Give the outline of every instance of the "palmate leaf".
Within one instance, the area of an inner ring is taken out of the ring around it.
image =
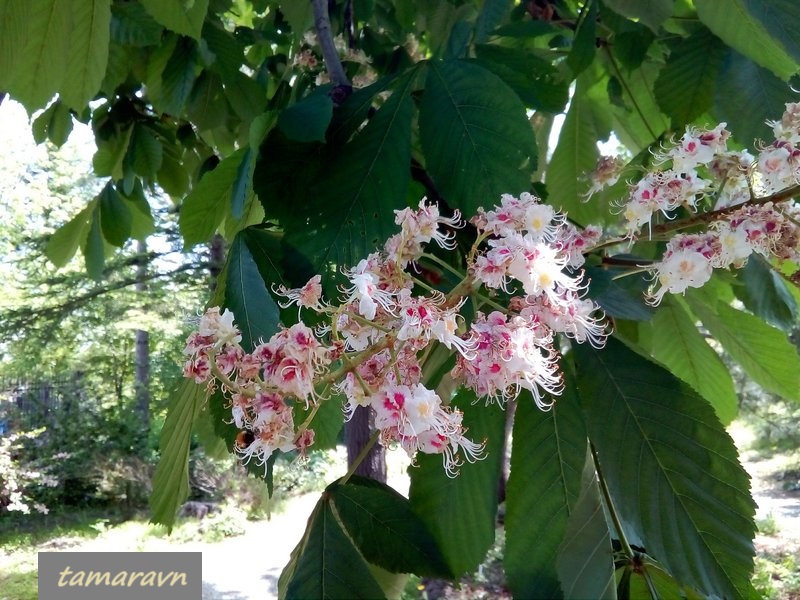
[[[369,562],[393,573],[413,573],[423,576],[448,578],[452,575],[433,537],[423,522],[412,510],[407,499],[388,486],[373,480],[354,476],[345,484],[334,483],[327,489],[338,517],[363,555]]]
[[[460,209],[467,215],[475,214],[478,208],[495,204],[503,193],[517,194],[530,189],[530,173],[536,168],[537,156],[535,136],[526,116],[524,105],[516,94],[497,76],[476,64],[460,61],[432,62],[428,63],[425,91],[420,109],[419,125],[421,141],[427,168],[441,194],[452,206]]]
[[[170,531],[174,523],[178,508],[189,494],[189,482],[188,463],[192,426],[196,417],[200,413],[205,395],[205,388],[189,379],[184,379],[174,394],[160,437],[160,446],[161,456],[153,478],[153,490],[149,500],[153,523],[165,524]]]
[[[303,254],[310,262],[315,272],[331,273],[331,266],[345,266],[354,265],[381,244],[395,229],[393,210],[404,207],[410,178],[412,101],[410,97],[412,76],[407,76],[399,82],[388,101],[384,104],[361,132],[325,164],[316,183],[307,192],[306,204],[292,206],[285,220],[287,242]]]
[[[789,55],[793,57],[796,61],[800,61],[800,4],[792,0],[744,0],[744,4],[748,11],[752,15],[765,27],[769,34],[780,42]]]
[[[722,423],[728,424],[736,417],[738,401],[730,373],[725,365],[698,330],[694,320],[678,297],[666,297],[651,322],[640,324],[640,341],[645,344],[654,358],[666,366],[677,376],[690,385],[712,405]]]
[[[757,317],[735,309],[722,302],[702,302],[696,292],[688,295],[691,308],[711,334],[740,365],[751,378],[766,390],[777,394],[787,399],[800,400],[800,357],[796,348],[788,339],[785,333],[769,325]]]
[[[486,458],[473,464],[464,463],[457,478],[449,478],[445,473],[440,456],[423,454],[417,456],[418,466],[409,467],[411,479],[409,496],[412,508],[426,524],[437,541],[452,573],[458,575],[474,570],[484,557],[495,538],[497,503],[497,485],[501,470],[505,414],[496,404],[485,406],[482,400],[475,404],[475,394],[468,390],[461,390],[452,401],[463,413],[467,436],[477,442],[486,440]]]
[[[556,598],[562,595],[554,558],[563,539],[568,519],[581,488],[581,474],[586,460],[587,444],[586,430],[573,387],[568,386],[550,411],[544,412],[537,408],[529,392],[520,395],[514,419],[511,471],[506,490],[506,547],[504,563],[509,587],[516,598]]]
[[[85,0],[74,4],[72,16],[72,26],[70,32],[70,43],[69,58],[63,82],[59,90],[59,96],[67,105],[77,111],[82,111],[87,102],[93,98],[98,91],[105,75],[109,51],[111,9],[109,0]]]
[[[377,599],[386,597],[370,571],[368,566],[342,528],[334,514],[329,494],[325,492],[310,517],[306,531],[298,546],[293,550],[289,563],[281,574],[278,584],[279,598],[287,600],[304,600],[316,598],[344,599]]]
[[[680,582],[706,593],[731,598],[754,597],[749,577],[753,567],[754,504],[749,493],[748,476],[739,463],[735,446],[710,407],[703,399],[665,370],[640,356],[615,339],[609,339],[605,350],[596,350],[581,344],[574,351],[580,398],[586,412],[590,438],[596,447],[607,484],[629,539],[641,540],[647,553],[655,558]]]
[[[562,543],[557,554],[556,567],[563,591],[563,597],[568,600],[582,600],[587,598],[607,600],[616,598],[611,538],[601,499],[592,456],[588,452],[584,454],[585,463],[579,489],[579,496],[573,505],[567,521]]]

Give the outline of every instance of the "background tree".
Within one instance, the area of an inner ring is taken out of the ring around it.
[[[653,153],[690,125],[707,126],[724,120],[742,145],[768,134],[763,121],[778,118],[794,94],[788,83],[798,70],[800,13],[789,0],[666,0],[450,1],[434,3],[400,0],[305,2],[199,0],[187,6],[179,2],[86,0],[74,6],[51,0],[23,3],[0,1],[0,86],[37,114],[32,125],[41,137],[60,138],[75,118],[92,124],[96,136],[95,173],[109,184],[51,239],[47,253],[57,264],[82,249],[90,277],[102,276],[106,242],[122,247],[147,209],[147,190],[162,189],[180,208],[180,227],[187,250],[221,232],[230,244],[212,304],[229,308],[241,327],[245,351],[298,318],[293,310],[281,311],[271,294],[275,285],[299,286],[319,272],[327,297],[335,297],[343,268],[355,265],[394,232],[394,210],[415,205],[424,194],[446,215],[456,208],[468,215],[497,203],[501,194],[533,190],[580,225],[603,224],[624,236],[615,205],[626,193],[626,179],[584,203],[600,142],[613,132],[627,154],[629,180],[653,168]],[[564,356],[567,390],[550,413],[539,413],[524,396],[515,414],[506,510],[508,583],[516,595],[609,597],[645,586],[653,596],[672,592],[751,598],[753,507],[734,446],[722,427],[737,411],[730,375],[694,326],[698,320],[762,387],[791,399],[800,395],[800,359],[784,333],[796,322],[796,290],[784,283],[798,272],[792,261],[751,260],[745,270],[719,273],[708,287],[654,309],[642,300],[643,278],[615,276],[660,255],[672,224],[656,214],[651,235],[628,248],[595,252],[589,260],[590,294],[614,321],[616,337],[601,352],[578,346]],[[381,486],[352,482],[332,486],[315,511],[307,535],[285,573],[283,591],[308,596],[373,592],[364,560],[391,570],[456,575],[475,567],[493,538],[504,414],[460,394],[454,399],[474,435],[489,438],[489,459],[465,467],[459,479],[446,480],[437,461],[419,460],[408,503]],[[203,409],[202,388],[186,383],[164,427],[162,463],[152,501],[156,519],[169,523],[186,489],[185,465],[192,422],[208,417],[231,449],[239,430],[224,423],[225,407],[217,395]],[[377,517],[388,505],[424,543],[388,558],[357,534],[366,518],[379,545],[395,548],[399,531]],[[318,448],[334,443],[343,420],[335,402],[326,402],[314,418]],[[423,263],[427,285],[447,287],[447,268]],[[365,516],[343,509],[351,494],[369,498]],[[555,116],[566,111],[552,155],[545,151]],[[696,228],[705,224],[677,208],[668,215]],[[335,584],[314,566],[323,563],[340,577]],[[477,232],[466,230],[460,248],[469,248]],[[612,537],[620,548],[612,558]]]

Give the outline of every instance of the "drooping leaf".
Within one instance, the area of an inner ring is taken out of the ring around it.
[[[520,98],[528,108],[551,113],[560,113],[566,105],[569,94],[569,83],[550,62],[526,50],[490,44],[484,44],[474,47],[479,64],[501,78]]]
[[[750,496],[748,477],[739,463],[735,446],[709,405],[688,387],[662,368],[650,362],[612,338],[603,350],[594,350],[584,343],[574,349],[580,398],[586,412],[590,438],[597,448],[600,463],[613,500],[629,539],[640,540],[649,555],[657,558],[677,580],[708,594],[731,597],[754,597],[749,577],[753,567],[754,504]]]
[[[549,412],[538,410],[529,392],[520,395],[514,418],[513,439],[510,476],[506,487],[506,545],[504,564],[510,590],[517,598],[557,598],[562,596],[555,560],[581,487],[581,476],[586,458],[587,446],[586,430],[574,390],[568,387]]]
[[[8,0],[0,5],[3,37],[9,36],[8,42],[3,42],[0,54],[0,88],[9,92],[31,112],[46,105],[60,88],[67,70],[72,40],[72,7],[67,3],[56,0],[41,0],[27,10],[19,5],[24,3]]]
[[[744,0],[744,5],[749,13],[760,22],[771,36],[780,43],[789,55],[796,61],[800,61],[800,29],[798,25],[800,21],[800,5],[792,0]]]
[[[463,61],[429,62],[425,91],[420,109],[419,128],[427,169],[445,200],[468,215],[476,213],[478,207],[493,205],[503,192],[517,194],[530,189],[530,173],[536,168],[537,156],[535,137],[519,97],[498,77],[480,66]]]
[[[150,98],[157,110],[172,115],[180,115],[189,98],[196,78],[197,50],[196,42],[181,37],[177,42],[173,51],[160,74],[160,80],[158,85],[150,89]]]
[[[657,32],[661,24],[672,15],[672,0],[603,0],[604,4],[619,14],[627,17],[639,20],[655,32]]]
[[[567,57],[566,62],[575,78],[586,69],[593,61],[596,51],[596,25],[598,10],[598,1],[593,1],[585,3],[580,16],[578,28],[574,37],[572,47]]]
[[[723,424],[728,424],[737,416],[738,400],[729,371],[717,354],[708,344],[678,297],[670,298],[664,300],[650,323],[640,325],[640,341],[645,342],[653,357],[670,369],[672,373],[690,385],[712,405],[718,417]]]
[[[476,21],[475,30],[475,42],[480,45],[486,41],[491,31],[497,28],[507,17],[514,3],[510,0],[487,0],[483,5]]]
[[[189,478],[188,465],[192,426],[202,407],[205,391],[202,386],[189,379],[184,379],[172,397],[172,401],[160,437],[160,449],[161,455],[153,479],[153,490],[149,499],[152,522],[165,525],[171,532],[179,506],[187,499],[189,491]]]
[[[777,394],[787,399],[800,400],[800,357],[795,346],[790,343],[785,333],[769,325],[759,318],[734,308],[722,302],[709,303],[701,301],[697,294],[689,294],[688,298],[691,308],[711,334],[740,365],[751,378],[766,390]]]
[[[102,229],[100,204],[96,203],[91,218],[82,247],[87,275],[93,280],[98,281],[102,279],[105,257],[105,247]]]
[[[411,484],[409,496],[412,508],[427,525],[436,540],[452,573],[457,575],[473,571],[484,557],[495,538],[497,503],[497,484],[501,470],[505,414],[497,405],[484,406],[482,401],[474,404],[474,393],[462,389],[451,403],[464,412],[464,425],[468,430],[467,437],[477,442],[486,440],[486,458],[473,464],[464,463],[457,478],[449,478],[445,473],[440,456],[421,454],[417,456],[418,466],[410,467]]]
[[[564,598],[568,600],[579,600],[587,598],[612,600],[616,598],[611,538],[601,499],[593,461],[588,452],[584,455],[585,465],[582,471],[578,497],[573,506],[567,521],[563,541],[558,551],[555,566],[560,580]]]
[[[163,148],[161,143],[147,126],[140,124],[135,124],[128,150],[129,156],[134,172],[144,178],[152,180],[161,167],[163,160]]]
[[[63,82],[59,89],[59,95],[65,104],[77,111],[83,110],[86,105],[98,92],[104,77],[108,60],[111,16],[111,0],[84,0],[74,4],[72,11],[72,23],[70,33],[69,59]]]
[[[324,165],[317,181],[308,193],[305,204],[285,207],[293,213],[285,225],[289,243],[305,255],[317,273],[330,272],[330,265],[354,265],[381,244],[394,230],[393,210],[402,208],[405,204],[410,177],[412,103],[409,95],[411,77],[406,77],[386,102],[376,113],[365,128]]]
[[[740,276],[745,286],[737,286],[734,290],[747,309],[761,317],[766,321],[788,332],[797,324],[798,310],[797,303],[783,279],[759,256],[751,256],[746,265],[740,272]]]
[[[120,248],[124,246],[131,234],[132,217],[129,208],[110,183],[104,187],[99,196],[100,219],[103,236],[109,243]]]
[[[230,110],[225,94],[221,78],[216,73],[206,70],[196,79],[187,103],[187,111],[191,120],[198,128],[202,132],[215,129],[224,123]]]
[[[72,116],[69,108],[60,101],[54,102],[33,121],[32,128],[34,139],[38,145],[48,139],[56,146],[59,147],[65,143],[73,127]]]
[[[155,20],[165,27],[173,31],[199,40],[210,0],[142,0],[142,4]]]
[[[243,214],[246,201],[252,188],[252,180],[253,154],[251,148],[247,147],[244,151],[241,163],[237,169],[236,176],[233,183],[231,194],[231,216],[235,219],[241,218]]]
[[[792,91],[789,85],[765,69],[736,52],[730,51],[724,60],[718,77],[712,114],[719,120],[727,123],[728,128],[742,144],[752,148],[755,139],[771,139],[773,134],[765,124],[766,119],[779,119],[785,109],[785,104],[792,95]]]
[[[248,352],[253,350],[262,337],[265,341],[280,329],[280,319],[278,307],[269,292],[256,263],[243,235],[239,234],[233,241],[228,255],[224,299],[224,305],[234,313],[235,320],[242,334],[242,347]]]
[[[214,169],[204,175],[185,199],[181,208],[179,219],[180,228],[184,239],[184,248],[188,249],[198,243],[204,242],[211,238],[230,206],[230,193],[245,151],[240,150],[221,161]]]
[[[729,0],[725,2],[714,0],[695,0],[695,7],[700,20],[716,35],[728,45],[762,67],[769,70],[780,79],[786,81],[798,71],[798,64],[791,58],[778,40],[770,36],[763,24],[749,11],[745,0]]]
[[[335,516],[328,495],[324,493],[311,516],[303,538],[293,552],[289,563],[279,579],[279,597],[288,600],[303,600],[311,598],[371,599],[385,598],[384,593],[370,572],[367,564],[342,529]]]
[[[48,241],[45,250],[46,257],[58,268],[65,266],[85,240],[97,202],[97,197],[92,202],[65,224],[55,231]]]
[[[391,488],[376,481],[354,476],[344,485],[336,483],[327,488],[337,516],[363,555],[369,562],[393,573],[414,573],[421,576],[450,578],[452,575],[428,528],[412,510],[408,500]]]
[[[672,50],[655,83],[655,91],[659,106],[666,114],[670,116],[675,127],[681,127],[711,109],[718,72],[725,54],[726,48],[719,38],[705,28],[699,28],[694,34],[678,43]]]
[[[111,6],[110,39],[120,45],[137,47],[155,45],[159,42],[164,28],[152,18],[143,5],[137,2],[113,2]]]
[[[131,217],[131,226],[130,237],[139,240],[144,240],[155,231],[155,222],[152,214],[150,205],[145,196],[141,183],[138,179],[133,190],[127,195],[122,197],[128,206]]]

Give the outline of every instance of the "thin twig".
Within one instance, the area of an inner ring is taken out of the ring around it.
[[[335,104],[340,105],[352,92],[352,86],[345,72],[334,43],[328,11],[327,0],[311,0],[317,37],[322,51],[324,61],[332,83],[334,87],[331,93],[331,97]]]

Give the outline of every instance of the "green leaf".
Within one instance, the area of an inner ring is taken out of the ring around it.
[[[110,39],[120,45],[140,47],[155,45],[159,43],[164,28],[153,19],[141,4],[137,2],[113,2],[111,6]]]
[[[181,208],[179,219],[180,228],[184,238],[184,248],[188,249],[199,243],[208,241],[214,233],[227,212],[230,205],[230,194],[244,155],[245,150],[239,150],[220,162],[215,169],[205,174],[185,199]]]
[[[798,65],[787,53],[782,44],[768,33],[764,26],[749,10],[745,0],[729,0],[722,2],[715,0],[695,0],[695,7],[700,20],[716,35],[735,50],[743,54],[759,65],[772,72],[780,79],[786,81],[798,71]]]
[[[132,192],[126,196],[121,196],[127,205],[130,212],[131,220],[131,226],[130,237],[139,240],[144,240],[155,231],[155,222],[151,212],[150,205],[145,196],[141,181],[137,179]]]
[[[60,0],[39,0],[27,10],[12,5],[21,3],[14,0],[6,0],[0,7],[0,17],[2,21],[2,38],[8,34],[12,39],[3,44],[3,51],[0,55],[0,89],[7,91],[31,112],[44,106],[59,89],[64,80],[69,62],[73,23],[72,18],[73,6]],[[19,44],[18,49],[10,48],[11,44]]]
[[[762,138],[772,139],[773,135],[771,131],[765,124],[766,119],[779,119],[785,109],[785,103],[792,93],[790,86],[774,75],[738,53],[730,51],[724,60],[718,78],[713,114],[715,118],[726,122],[737,140],[744,145],[752,147],[753,141]]]
[[[546,172],[546,182],[548,193],[548,203],[559,209],[567,211],[571,219],[582,225],[598,222],[600,208],[593,203],[582,202],[582,196],[589,187],[584,181],[586,173],[594,170],[599,154],[596,143],[601,137],[594,113],[595,108],[585,89],[587,83],[585,79],[579,78],[565,119],[560,132],[558,142]]]
[[[611,538],[601,500],[592,457],[587,452],[584,456],[585,464],[577,498],[568,519],[563,541],[558,551],[555,565],[563,590],[563,597],[568,600],[597,599],[616,599],[616,594]]]
[[[278,127],[288,138],[301,142],[325,141],[325,134],[333,114],[333,103],[328,93],[316,93],[305,98],[281,112],[278,118]]]
[[[157,139],[148,126],[138,123],[134,127],[128,152],[134,172],[140,176],[147,179],[153,179],[163,163],[163,148],[161,142]]]
[[[567,103],[569,94],[569,83],[550,62],[522,48],[512,48],[490,44],[484,44],[474,47],[480,65],[503,79],[529,108],[551,113],[562,112]]]
[[[678,127],[687,124],[711,109],[718,71],[725,55],[726,46],[706,28],[700,28],[689,37],[680,41],[673,49],[669,56],[655,83],[655,94],[661,109],[672,118],[673,126]]]
[[[96,198],[69,221],[54,232],[46,244],[45,253],[48,259],[58,268],[65,266],[85,240],[98,199]]]
[[[710,305],[699,300],[695,293],[688,296],[691,308],[711,334],[740,365],[751,378],[765,389],[787,399],[800,400],[800,357],[795,346],[789,341],[785,333],[767,324],[759,318],[731,307],[721,302]]]
[[[229,112],[228,102],[225,96],[221,78],[216,73],[206,70],[196,79],[188,101],[187,111],[192,122],[201,132],[214,129],[224,124]]]
[[[231,195],[231,215],[234,219],[238,219],[243,216],[245,204],[252,188],[253,153],[250,147],[246,147],[233,184]]]
[[[122,248],[131,235],[132,218],[130,210],[127,205],[119,195],[111,183],[108,183],[99,195],[99,202],[101,226],[104,237],[110,244]]]
[[[281,3],[281,11],[291,27],[295,39],[301,39],[303,35],[312,25],[312,19],[313,15],[311,2],[299,1],[301,2],[285,2]]]
[[[568,387],[551,410],[546,412],[538,410],[528,391],[520,396],[514,418],[513,440],[510,475],[506,490],[506,546],[504,564],[509,588],[516,598],[556,598],[562,595],[554,558],[563,539],[569,516],[573,509],[581,487],[581,474],[586,460],[587,444],[586,430],[574,390]]]
[[[537,156],[535,136],[519,97],[497,76],[476,64],[460,61],[428,62],[428,73],[419,118],[420,135],[427,168],[439,191],[448,202],[468,215],[474,214],[480,206],[491,206],[505,193],[517,194],[530,189],[530,174],[536,168]]]
[[[65,104],[77,111],[82,111],[86,105],[98,92],[104,77],[108,60],[110,23],[111,17],[110,0],[83,0],[74,4],[72,10],[72,24],[70,32],[69,58],[63,82],[59,90],[59,95]]]
[[[566,62],[575,78],[588,67],[593,61],[595,56],[597,45],[596,25],[598,10],[598,1],[596,0],[584,4],[581,14],[579,25],[574,37],[572,47],[567,57]]]
[[[473,571],[482,560],[495,538],[497,503],[497,484],[501,473],[505,412],[496,405],[484,406],[483,402],[473,403],[476,399],[473,392],[463,389],[456,395],[452,403],[464,413],[464,424],[468,432],[466,436],[477,442],[486,440],[486,458],[473,464],[464,463],[458,476],[452,479],[446,475],[440,456],[417,454],[417,465],[409,468],[411,479],[409,498],[413,509],[427,525],[436,540],[452,573],[458,575]]]
[[[191,93],[195,80],[197,61],[196,42],[182,37],[177,43],[173,52],[167,61],[161,74],[160,83],[156,88],[150,90],[153,105],[161,112],[173,115],[180,115]]]
[[[615,133],[627,148],[639,154],[631,162],[635,164],[648,164],[651,157],[650,147],[656,143],[669,126],[669,121],[661,111],[655,97],[654,88],[658,75],[657,64],[647,61],[638,68],[625,75],[625,82],[623,99],[625,106],[611,105],[610,110]],[[595,100],[595,111],[602,110],[605,103],[601,100]],[[620,187],[624,189],[625,180],[620,180]],[[614,190],[613,185],[608,191]]]
[[[160,435],[160,457],[153,479],[153,489],[149,501],[152,517],[152,522],[164,525],[171,531],[179,507],[189,495],[189,481],[188,464],[192,427],[195,419],[202,409],[205,392],[204,387],[189,379],[184,379],[172,397],[172,401]]]
[[[313,419],[311,427],[314,431],[314,437],[313,450],[334,449],[340,441],[340,435],[344,422],[344,416],[342,408],[344,395],[332,394],[329,398],[320,404]],[[312,406],[306,408],[302,402],[298,402],[293,407],[295,423],[302,423],[311,414]]]
[[[239,71],[223,76],[223,80],[226,97],[236,114],[245,122],[250,122],[264,111],[267,103],[266,91],[255,81]]]
[[[90,224],[87,231],[85,240],[82,247],[87,275],[93,280],[98,281],[102,279],[105,256],[105,248],[103,235],[102,233],[100,204],[98,202],[94,207]]]
[[[210,0],[141,0],[141,2],[154,19],[167,28],[173,31],[199,40]]]
[[[798,309],[796,300],[792,295],[783,279],[769,265],[761,256],[754,255],[749,258],[745,267],[739,271],[740,277],[745,285],[736,287],[735,291],[738,298],[742,300],[746,308],[769,323],[789,333],[797,325]]]
[[[709,405],[672,375],[611,338],[604,350],[594,350],[584,343],[574,349],[580,398],[586,412],[590,438],[597,450],[601,466],[613,500],[629,539],[640,540],[649,555],[656,557],[677,580],[708,594],[734,598],[755,596],[749,580],[753,567],[754,504],[749,493],[749,478],[739,463],[736,448]]]
[[[640,341],[648,340],[647,347],[654,358],[668,368],[675,375],[690,385],[712,405],[720,421],[727,425],[736,417],[738,410],[738,400],[731,376],[727,368],[699,331],[694,320],[678,297],[668,297],[663,301],[652,322],[640,324]]]
[[[411,77],[406,77],[389,99],[375,114],[366,127],[327,162],[310,191],[305,204],[287,208],[293,211],[293,216],[285,223],[288,241],[306,256],[315,272],[327,273],[330,264],[341,266],[355,264],[382,243],[394,229],[394,210],[404,207],[410,178],[412,100],[410,94]]]
[[[388,486],[373,480],[354,476],[344,485],[336,483],[327,488],[337,516],[367,561],[393,573],[414,573],[421,576],[448,578],[452,576],[434,539],[423,522],[412,510],[407,499]]]
[[[252,351],[262,337],[265,341],[280,329],[280,319],[278,307],[268,290],[243,235],[239,233],[233,241],[229,251],[226,270],[227,274],[224,294],[225,300],[224,305],[234,313],[235,320],[242,334],[242,346],[247,352]]]
[[[38,145],[48,139],[56,146],[60,147],[66,142],[73,127],[72,116],[69,108],[60,101],[54,102],[33,121],[32,126],[32,130],[34,139]]]
[[[626,17],[638,20],[657,33],[662,23],[672,15],[673,0],[603,0],[603,3],[617,13]]]
[[[506,20],[511,9],[514,4],[512,0],[486,0],[483,5],[477,19],[475,27],[475,43],[480,44],[485,43],[490,33]]]
[[[116,180],[123,179],[124,175],[123,165],[129,145],[133,129],[129,126],[120,131],[116,132],[114,136],[109,139],[102,142],[97,139],[98,149],[93,158],[93,168],[97,176],[109,176]]]
[[[304,537],[292,553],[292,558],[279,579],[279,597],[289,600],[304,600],[314,598],[374,599],[386,597],[370,572],[368,566],[340,526],[334,514],[328,495],[324,494],[311,515]]]
[[[643,294],[647,287],[647,283],[643,277],[638,277],[633,276],[615,280],[615,273],[601,267],[587,267],[586,272],[589,283],[590,297],[597,302],[607,315],[614,318],[641,321],[646,321],[652,318],[655,310],[644,301]]]
[[[792,0],[744,0],[744,4],[750,14],[760,22],[774,39],[782,45],[789,55],[793,57],[796,61],[800,61],[800,4]]]

